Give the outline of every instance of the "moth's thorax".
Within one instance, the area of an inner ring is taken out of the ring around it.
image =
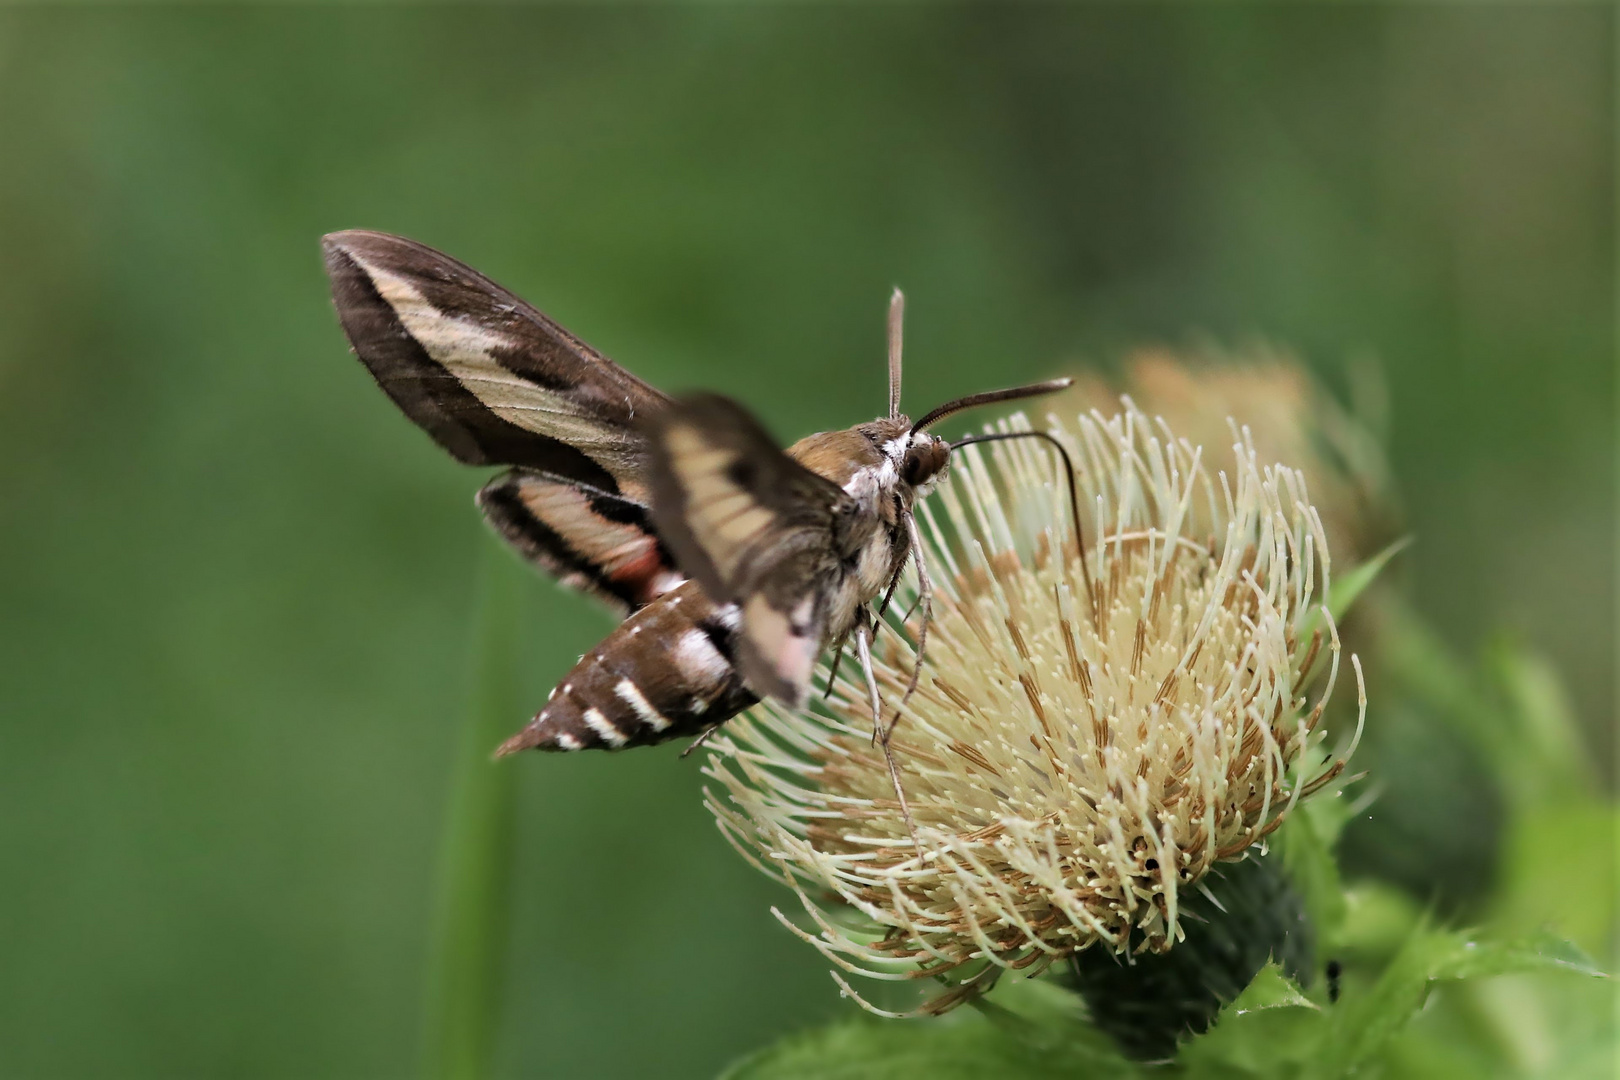
[[[851,480],[861,471],[879,468],[886,459],[879,445],[874,444],[855,428],[817,433],[804,437],[787,449],[787,453],[811,471],[846,489]]]
[[[949,460],[949,444],[925,432],[912,432],[909,417],[880,418],[842,431],[817,433],[800,440],[787,452],[806,467],[838,485],[854,502],[863,523],[847,531],[848,546],[843,550],[844,572],[827,597],[827,628],[829,640],[839,639],[851,628],[860,609],[884,591],[904,564],[911,548],[907,519],[917,497],[927,492],[944,472]]]
[[[883,495],[899,490],[907,510],[915,497],[926,493],[943,474],[949,459],[949,443],[926,432],[912,432],[909,417],[880,418],[845,430],[818,433],[805,437],[788,449],[789,454],[812,471],[828,479],[860,501],[874,500],[874,507],[888,519],[892,514]]]

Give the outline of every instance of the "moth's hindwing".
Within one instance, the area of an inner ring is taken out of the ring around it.
[[[797,705],[803,701],[825,629],[827,595],[840,573],[838,546],[844,524],[857,508],[838,486],[789,458],[745,409],[718,395],[695,395],[672,404],[648,422],[653,521],[677,561],[717,602],[736,604],[743,617],[737,652],[742,674],[753,689]]]
[[[556,475],[515,468],[495,477],[478,494],[477,503],[495,530],[529,560],[549,571],[564,585],[588,592],[625,616],[667,592],[685,580],[653,530],[645,505]]]
[[[641,608],[580,661],[558,686],[542,711],[497,751],[502,755],[530,748],[559,751],[594,748],[621,749],[699,734],[758,702],[744,683],[733,660],[739,631],[736,608],[713,604],[696,582],[688,582]]]
[[[359,230],[330,234],[322,242],[339,318],[358,356],[397,405],[451,454],[465,463],[523,465],[638,501],[644,499],[645,444],[636,427],[641,418],[666,406],[667,397],[616,365],[525,302],[467,266],[419,243],[387,234]]]

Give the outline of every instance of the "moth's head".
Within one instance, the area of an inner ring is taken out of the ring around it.
[[[908,433],[907,442],[897,468],[900,478],[920,495],[925,493],[943,474],[949,463],[951,449],[948,442],[926,432],[918,431]]]
[[[946,441],[925,431],[915,430],[908,417],[900,416],[878,419],[859,426],[859,430],[873,446],[877,447],[894,471],[892,475],[921,495],[941,476],[949,461],[950,447]]]

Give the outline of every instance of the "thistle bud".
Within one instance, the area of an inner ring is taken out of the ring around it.
[[[1355,408],[1346,408],[1287,348],[1256,342],[1234,350],[1207,344],[1182,350],[1153,347],[1139,348],[1123,358],[1117,380],[1107,381],[1092,372],[1080,372],[1075,384],[1053,407],[1060,412],[1110,406],[1124,390],[1151,415],[1163,417],[1182,436],[1211,450],[1230,443],[1228,416],[1240,417],[1262,459],[1285,462],[1308,478],[1316,506],[1341,562],[1369,558],[1401,535],[1400,516],[1394,483],[1378,432],[1383,426],[1385,389],[1374,368],[1364,365],[1349,368]]]

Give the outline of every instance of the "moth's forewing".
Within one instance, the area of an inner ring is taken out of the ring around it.
[[[509,464],[522,466],[493,480],[479,495],[479,503],[491,525],[526,557],[570,585],[603,599],[623,613],[633,611],[679,583],[679,576],[646,517],[645,443],[637,421],[666,407],[668,398],[609,360],[516,296],[460,262],[414,241],[376,232],[349,230],[322,239],[337,312],[356,353],[394,403],[457,459],[470,464]]]
[[[737,655],[739,667],[750,686],[793,707],[802,706],[809,691],[812,674],[826,634],[829,592],[837,577],[836,566],[825,547],[804,545],[799,551],[774,551],[763,567],[758,586],[741,598],[742,626],[738,636]]]
[[[789,458],[746,409],[718,395],[697,395],[675,402],[648,424],[653,522],[677,562],[714,600],[738,604],[742,617],[737,656],[745,679],[755,690],[797,704],[803,700],[825,627],[825,597],[838,572],[837,525],[853,511],[848,496],[836,485]]]
[[[322,241],[339,317],[358,356],[397,405],[457,459],[470,464],[523,465],[640,501],[644,496],[645,446],[636,426],[639,418],[666,405],[665,396],[607,359],[524,301],[460,262],[416,242],[385,234],[359,230],[331,234]]]
[[[683,582],[668,550],[655,535],[643,504],[551,474],[515,468],[497,476],[478,493],[477,501],[487,520],[520,553],[555,576],[562,584],[591,594],[626,616]]]

